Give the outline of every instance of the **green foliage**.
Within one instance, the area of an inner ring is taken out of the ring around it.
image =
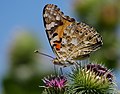
[[[35,57],[34,50],[39,47],[39,43],[36,38],[32,32],[26,30],[24,31],[19,31],[16,35],[14,39],[10,45],[9,54],[9,60],[10,67],[8,75],[4,78],[3,83],[4,90],[4,94],[40,94],[40,91],[41,93],[43,89],[41,88],[39,88],[39,81],[42,85],[42,81],[39,80],[44,77],[41,75],[43,74],[38,74],[38,71],[36,71],[36,67],[33,65],[37,63],[36,59],[38,59]],[[40,65],[40,62],[39,63]]]

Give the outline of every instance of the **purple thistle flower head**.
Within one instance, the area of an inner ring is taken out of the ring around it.
[[[97,76],[104,76],[110,81],[111,81],[113,80],[113,76],[110,71],[106,68],[98,64],[89,64],[85,67],[87,67],[87,70],[93,71]]]
[[[43,80],[44,84],[45,82],[45,87],[50,88],[57,88],[61,89],[65,87],[67,80],[68,79],[64,76],[51,76],[49,77],[45,77]]]

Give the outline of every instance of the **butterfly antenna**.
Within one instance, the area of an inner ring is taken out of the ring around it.
[[[34,53],[37,53],[48,57],[53,59],[55,58],[47,54],[40,52],[37,50],[35,50]]]

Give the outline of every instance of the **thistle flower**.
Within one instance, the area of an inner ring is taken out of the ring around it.
[[[66,87],[67,78],[66,77],[62,75],[63,76],[51,76],[53,75],[46,77],[43,79],[43,81],[45,85],[45,87],[44,85],[45,89],[44,93],[46,90],[47,94],[64,94]]]
[[[98,76],[100,77],[104,76],[106,80],[107,78],[111,83],[113,79],[113,76],[111,72],[106,68],[98,64],[89,64],[86,66],[88,72],[89,70],[93,72]]]
[[[70,84],[68,89],[68,93],[73,94],[115,94],[113,90],[114,86],[113,88],[114,84],[113,86],[113,76],[111,72],[106,68],[98,64],[89,64],[84,67],[78,66],[73,68],[72,73],[69,75],[70,79]]]

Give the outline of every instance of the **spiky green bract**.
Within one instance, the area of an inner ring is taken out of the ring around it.
[[[45,89],[42,94],[65,94],[66,89],[67,87],[66,88],[67,78],[66,77],[62,75],[60,76],[51,76],[53,75],[46,77],[43,79],[43,81],[45,85],[44,87]]]
[[[77,66],[75,67],[74,67],[71,74],[69,75],[70,79],[70,85],[68,90],[68,94],[116,94],[112,92],[114,91],[114,89],[112,80],[109,80],[106,75],[109,71],[107,69],[106,73],[102,74],[102,75],[98,72],[99,70],[99,68],[96,69],[98,70],[94,71],[95,68],[91,67],[92,68],[87,68],[87,66],[83,67]],[[114,76],[109,77],[112,79],[113,77]],[[103,71],[104,69],[101,65],[101,68],[103,68]],[[99,65],[95,65],[95,66],[99,67],[97,66]],[[99,66],[100,68],[100,64]]]
[[[48,88],[44,89],[45,90],[41,93],[44,94],[68,94],[64,92],[66,91],[65,90],[61,90],[53,88]]]

